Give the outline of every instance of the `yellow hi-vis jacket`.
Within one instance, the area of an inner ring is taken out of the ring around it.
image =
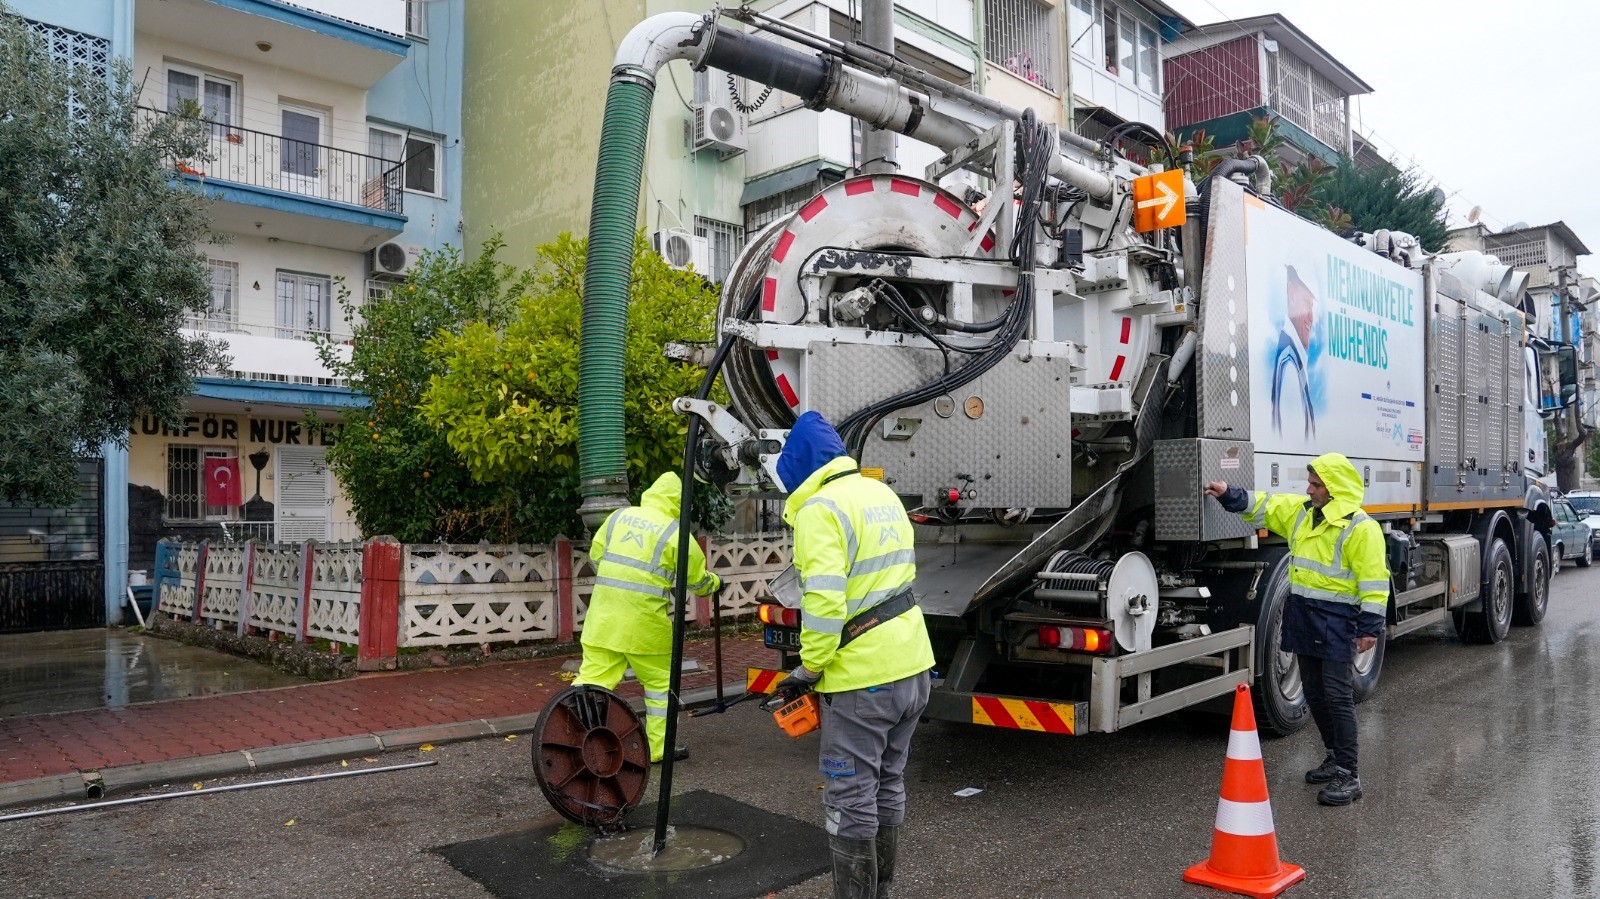
[[[786,500],[784,518],[794,528],[794,561],[804,589],[800,659],[805,670],[821,676],[814,689],[820,692],[840,692],[885,684],[929,670],[935,662],[921,610],[916,607],[863,633],[842,649],[838,645],[846,621],[910,587],[915,577],[914,531],[899,498],[886,484],[860,475],[854,460],[841,455],[816,470]]]
[[[588,605],[581,637],[582,645],[639,655],[669,653],[672,647],[671,598],[677,560],[681,480],[670,471],[660,476],[644,493],[640,506],[620,509],[612,513],[596,533],[589,549],[596,573],[594,590]],[[697,540],[689,540],[688,591],[705,596],[720,589],[721,579],[706,570],[706,560]]]
[[[1307,598],[1359,606],[1359,612],[1384,615],[1391,588],[1382,527],[1361,510],[1364,490],[1359,473],[1343,454],[1331,453],[1319,456],[1310,463],[1329,490],[1330,499],[1317,516],[1307,495],[1255,492],[1250,508],[1241,514],[1248,521],[1288,539],[1291,558],[1290,578],[1291,592]]]

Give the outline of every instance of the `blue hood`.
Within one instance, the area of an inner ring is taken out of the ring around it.
[[[849,455],[839,435],[823,416],[813,410],[802,414],[791,430],[777,464],[777,472],[782,482],[781,488],[788,493],[794,492],[816,471],[834,459]]]

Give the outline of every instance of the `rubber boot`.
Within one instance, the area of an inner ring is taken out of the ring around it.
[[[875,899],[878,875],[875,839],[852,839],[829,834],[829,841],[833,873],[834,899]]]
[[[890,826],[880,824],[875,843],[877,867],[877,886],[876,899],[889,899],[891,882],[894,878],[900,825]]]

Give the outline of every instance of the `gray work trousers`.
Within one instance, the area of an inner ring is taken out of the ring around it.
[[[903,822],[906,802],[904,775],[912,735],[929,698],[931,676],[925,671],[882,686],[822,694],[820,770],[827,778],[823,797],[827,833],[850,839],[873,839],[880,825],[897,826]]]

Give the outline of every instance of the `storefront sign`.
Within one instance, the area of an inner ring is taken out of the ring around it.
[[[170,437],[280,445],[311,445],[330,446],[336,443],[340,424],[330,424],[314,432],[308,432],[303,421],[251,418],[244,420],[231,417],[206,416],[202,417],[192,415],[184,418],[181,427],[174,428],[151,416],[142,417],[137,428],[130,432],[136,435]]]

